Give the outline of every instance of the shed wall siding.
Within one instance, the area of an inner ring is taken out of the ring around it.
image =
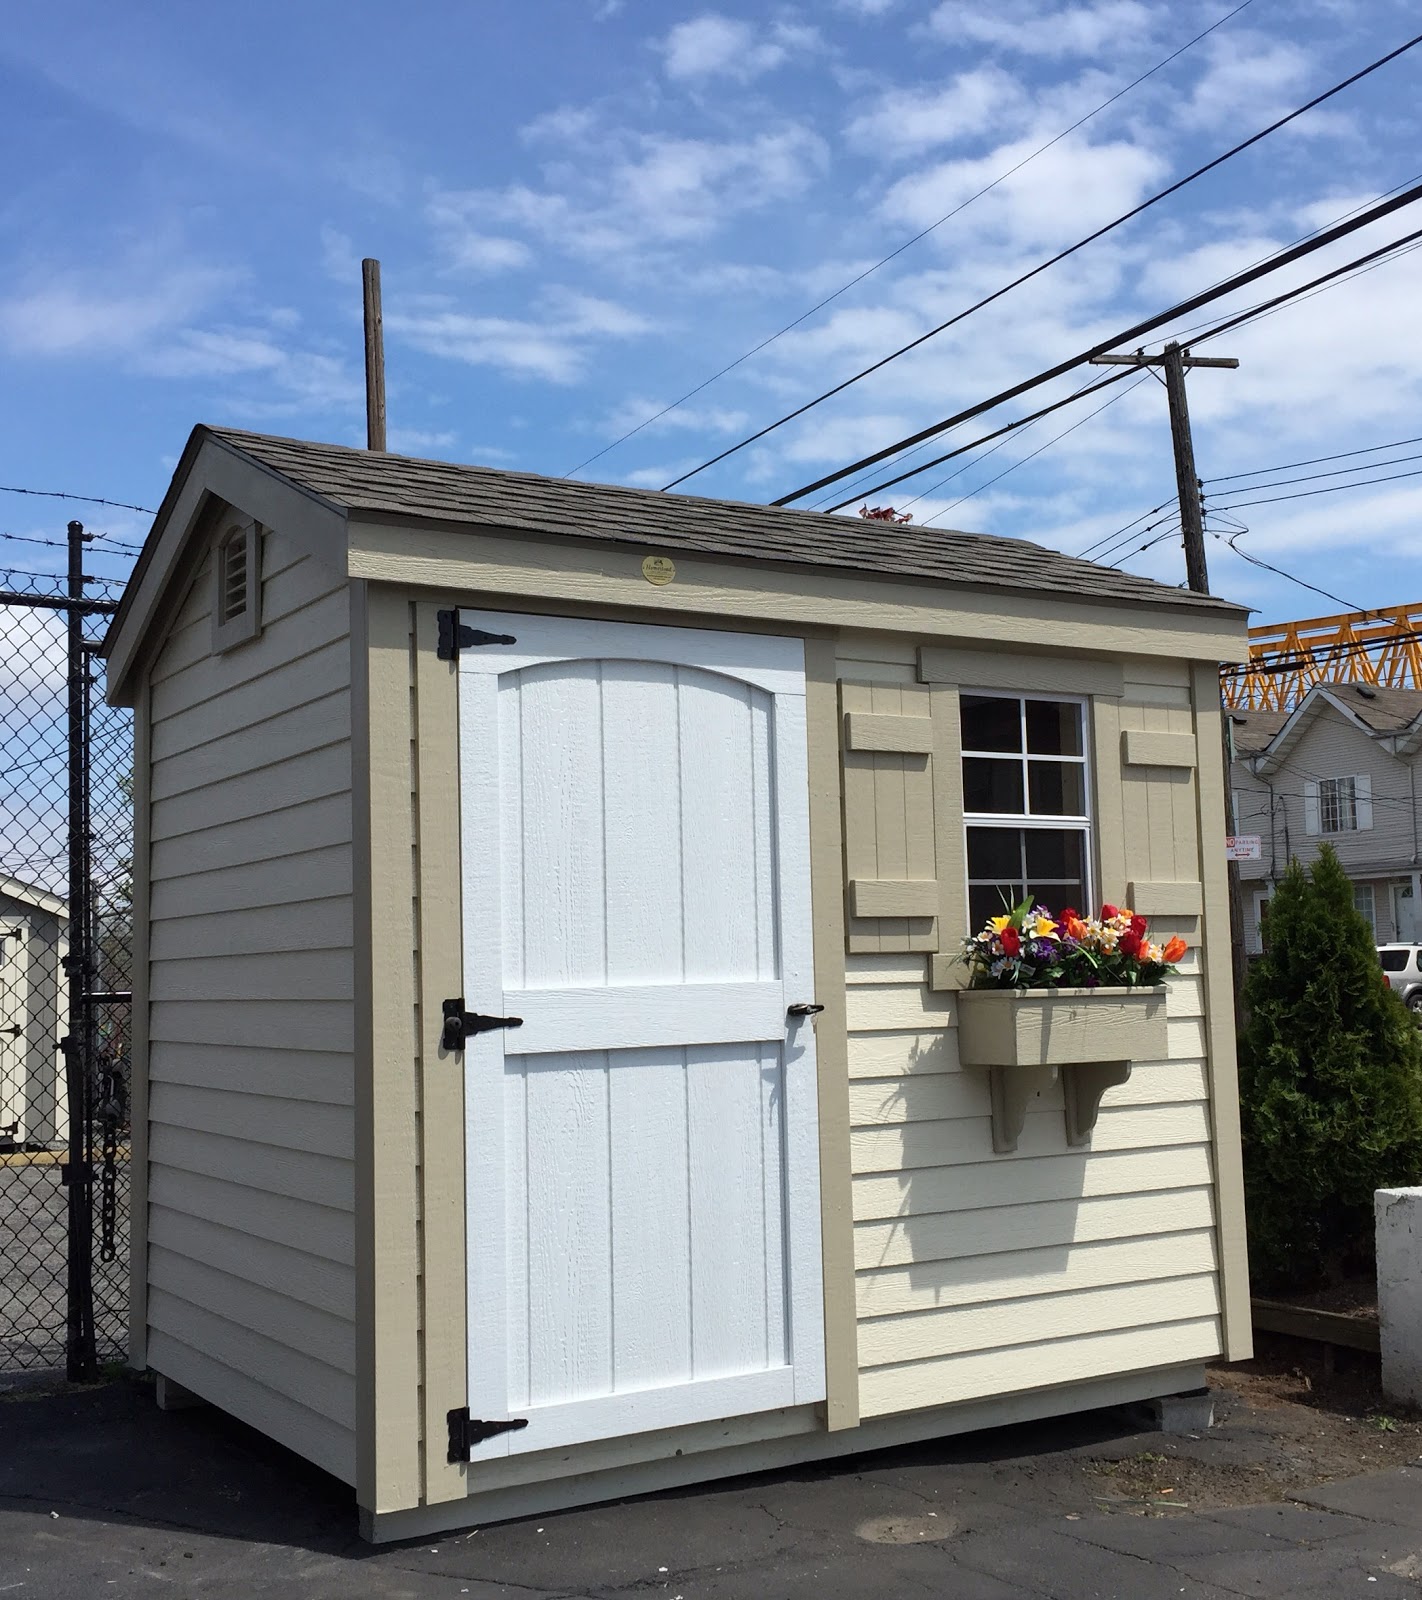
[[[264,536],[261,634],[223,655],[211,653],[211,555],[203,564],[150,671],[151,925],[148,972],[149,1104],[147,1353],[151,1366],[231,1411],[348,1482],[355,1479],[355,1335],[351,743],[348,585],[277,530]]]
[[[1068,1147],[1059,1085],[1036,1102],[1014,1155],[993,1155],[987,1075],[959,1066],[954,998],[942,981],[966,928],[943,925],[940,956],[850,950],[848,1024],[861,1411],[867,1417],[1214,1356],[1222,1351],[1220,1259],[1198,916],[1156,917],[1152,927],[1164,938],[1177,931],[1192,944],[1169,991],[1169,1060],[1137,1064],[1128,1083],[1108,1091],[1089,1147]],[[1121,900],[1128,884],[1200,885],[1200,847],[1195,768],[1126,765],[1119,768],[1119,838],[1103,812],[1099,846],[1102,897]],[[1123,699],[1097,703],[1097,752],[1120,748],[1123,731],[1195,736],[1189,666],[1156,662],[1127,672]],[[837,657],[842,680],[905,690],[916,681],[915,664],[901,649],[876,652],[863,636],[843,641]],[[1104,801],[1117,775],[1099,774]],[[954,845],[939,836],[938,853],[946,859]]]

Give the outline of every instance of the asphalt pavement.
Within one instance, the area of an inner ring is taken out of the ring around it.
[[[207,1408],[160,1414],[145,1383],[117,1382],[93,1389],[0,1396],[0,1595],[30,1600],[188,1596],[228,1600],[444,1600],[548,1600],[643,1595],[671,1600],[808,1600],[929,1594],[948,1600],[1176,1600],[1422,1597],[1422,1463],[1327,1484],[1278,1503],[1213,1510],[1151,1509],[1105,1500],[1088,1463],[1162,1446],[1116,1412],[1006,1429],[805,1469],[766,1475],[375,1549],[358,1541],[351,1491],[255,1433]],[[1189,1448],[1208,1456],[1216,1442],[1198,1438]]]

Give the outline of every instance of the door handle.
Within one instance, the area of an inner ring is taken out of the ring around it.
[[[822,1004],[801,1002],[790,1005],[787,1009],[787,1015],[795,1017],[801,1017],[814,1015],[822,1012],[826,1007]]]

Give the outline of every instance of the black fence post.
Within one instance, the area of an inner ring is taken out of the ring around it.
[[[93,1300],[92,1123],[91,1063],[94,1055],[92,1045],[90,930],[91,926],[89,779],[90,666],[85,643],[84,548],[91,537],[77,520],[68,523],[67,622],[68,897],[68,953],[63,965],[68,977],[68,1033],[63,1042],[69,1123],[68,1160],[65,1175],[68,1191],[66,1372],[70,1381],[85,1381],[98,1375]]]

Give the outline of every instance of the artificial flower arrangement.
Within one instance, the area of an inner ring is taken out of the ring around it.
[[[1155,985],[1177,970],[1175,966],[1188,947],[1178,935],[1160,947],[1149,939],[1147,918],[1106,903],[1097,917],[1084,917],[1069,907],[1054,917],[1030,896],[1001,916],[991,918],[981,932],[965,941],[964,958],[970,970],[970,987],[1008,989],[1141,987]]]

